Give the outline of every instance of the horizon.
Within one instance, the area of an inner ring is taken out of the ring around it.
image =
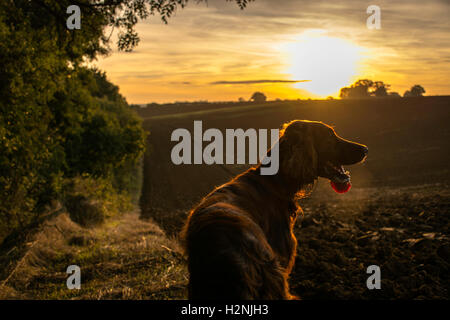
[[[311,101],[344,101],[353,100],[376,99],[397,99],[401,98],[412,99],[418,99],[440,97],[450,97],[450,94],[446,94],[442,95],[425,95],[418,97],[379,97],[369,96],[371,97],[348,98],[317,98],[302,98],[282,99],[278,98],[268,99],[263,102],[255,102],[250,100],[250,99],[242,101],[234,100],[182,100],[163,102],[159,103],[150,101],[145,103],[129,103],[129,105],[137,105],[143,107],[147,107],[153,104],[163,106],[163,105],[182,104],[239,104],[252,103],[256,104],[260,103],[283,102]]]

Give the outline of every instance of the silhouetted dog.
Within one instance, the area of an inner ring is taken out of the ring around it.
[[[297,215],[301,210],[296,201],[312,185],[319,176],[330,179],[333,187],[338,192],[347,192],[350,186],[350,176],[341,166],[355,164],[365,159],[368,150],[366,146],[339,138],[331,127],[320,122],[315,122],[295,120],[284,125],[280,134],[279,145],[280,170],[276,175],[260,175],[261,164],[246,171],[208,194],[190,213],[182,235],[188,259],[188,267],[190,275],[189,292],[189,299],[291,299],[296,297],[290,295],[287,280],[294,264],[297,241],[293,234],[293,228]]]

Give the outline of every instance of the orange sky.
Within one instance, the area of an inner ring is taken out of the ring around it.
[[[138,24],[137,30],[141,38],[139,46],[131,53],[113,51],[111,55],[98,61],[97,65],[106,72],[110,80],[120,86],[120,90],[130,103],[142,103],[205,100],[212,101],[236,100],[240,97],[248,99],[254,91],[263,91],[270,99],[321,98],[338,95],[339,88],[350,84],[359,78],[367,78],[391,84],[391,89],[401,94],[415,84],[421,84],[431,96],[450,94],[450,4],[445,0],[376,1],[381,10],[381,30],[370,30],[366,27],[367,7],[373,2],[356,0],[331,1],[257,0],[241,12],[234,3],[223,0],[209,0],[208,5],[191,3],[184,9],[177,12],[165,26],[156,16]],[[276,82],[241,83],[256,80],[278,80]],[[294,83],[284,80],[311,80],[310,82]]]

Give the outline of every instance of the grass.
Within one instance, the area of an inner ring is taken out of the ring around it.
[[[183,257],[176,241],[167,238],[158,226],[150,221],[141,221],[137,212],[135,212],[107,220],[105,224],[89,228],[83,228],[71,221],[66,212],[45,224],[29,244],[23,256],[9,274],[0,284],[0,299],[181,299],[186,298],[187,273]],[[78,265],[81,269],[81,290],[69,290],[66,285],[67,276],[66,270],[69,265]]]

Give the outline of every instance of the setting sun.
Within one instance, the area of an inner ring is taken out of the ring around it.
[[[287,43],[280,48],[287,53],[289,67],[285,72],[289,74],[293,79],[304,79],[311,80],[308,82],[295,84],[294,87],[306,90],[315,95],[320,97],[337,96],[340,88],[350,84],[359,75],[358,70],[358,64],[363,58],[362,54],[363,48],[342,39],[321,35],[324,33],[307,33],[300,36],[293,42]]]

